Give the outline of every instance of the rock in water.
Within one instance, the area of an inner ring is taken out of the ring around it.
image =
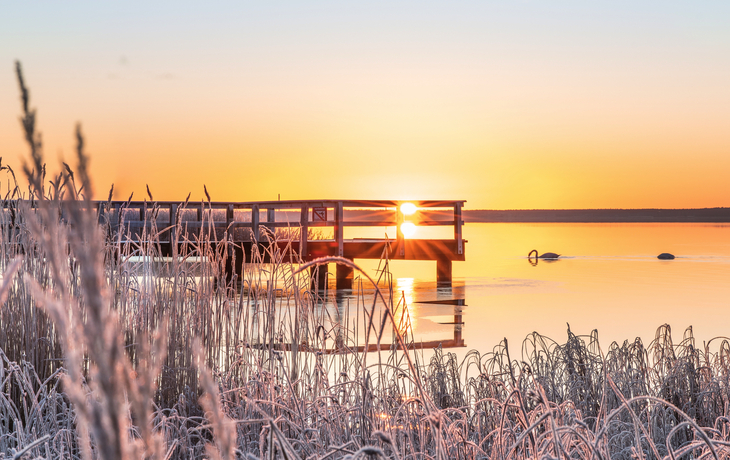
[[[657,258],[663,260],[671,260],[675,259],[675,256],[673,254],[669,253],[662,253],[658,255]]]

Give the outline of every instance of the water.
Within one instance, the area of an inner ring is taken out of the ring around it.
[[[460,298],[465,300],[462,335],[467,349],[456,350],[461,354],[470,348],[488,352],[504,337],[518,350],[526,335],[535,330],[560,342],[566,339],[567,322],[575,334],[587,334],[597,328],[602,346],[606,350],[611,342],[640,337],[647,343],[653,339],[657,327],[665,323],[670,324],[676,341],[680,339],[685,328],[692,326],[699,344],[716,336],[730,336],[730,224],[485,224],[465,225],[466,262],[455,262],[453,288],[437,288],[435,281],[435,262],[413,262],[393,261],[391,267],[396,283],[395,289],[408,301],[415,339],[425,341],[453,339],[454,331],[454,323],[454,307],[450,305],[418,304],[419,301]],[[531,249],[562,254],[556,262],[540,261],[535,267],[529,263],[526,256]],[[678,256],[674,261],[662,261],[655,258],[661,252],[670,252]],[[357,260],[369,273],[373,273],[376,262]]]

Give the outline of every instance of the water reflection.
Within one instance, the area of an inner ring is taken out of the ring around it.
[[[397,323],[397,328],[401,334],[405,335],[418,328],[418,319],[419,313],[416,304],[414,304],[414,278],[398,278],[396,281],[397,288],[400,293],[400,299],[398,299],[394,313]]]
[[[381,286],[386,300],[394,306],[394,321],[390,321],[381,301],[376,299],[375,290],[362,286],[357,286],[355,290],[331,289],[327,299],[322,299],[323,308],[332,310],[330,317],[342,322],[341,329],[352,335],[339,340],[350,341],[360,350],[367,342],[370,349],[375,349],[379,338],[381,348],[386,349],[397,345],[396,332],[403,336],[407,343],[413,343],[416,348],[428,349],[437,347],[448,348],[465,346],[462,335],[464,301],[463,296],[464,291],[463,286],[451,287],[438,286],[435,282],[422,283],[413,278],[402,278],[394,279],[392,291],[388,291],[386,286]],[[463,298],[456,298],[460,294]]]
[[[442,348],[454,348],[466,346],[462,336],[463,324],[463,310],[466,305],[464,298],[458,299],[446,299],[431,301],[422,301],[418,303],[445,306],[453,306],[453,321],[441,322],[438,324],[453,325],[453,340],[449,340],[437,341]]]
[[[393,261],[390,266],[399,285],[402,280],[419,312],[412,311],[415,340],[429,341],[450,336],[453,330],[446,317],[455,313],[421,301],[463,298],[469,306],[463,310],[462,336],[468,347],[486,352],[506,337],[517,345],[533,330],[564,341],[568,322],[573,331],[586,334],[597,328],[606,349],[611,342],[640,337],[648,344],[657,328],[666,322],[679,331],[692,324],[699,337],[728,336],[730,285],[730,226],[723,224],[466,224],[464,234],[468,241],[465,262],[455,262],[453,266],[453,288],[436,285],[434,263]],[[524,265],[525,256],[532,247],[557,248],[572,256],[558,259],[558,263],[532,258]],[[671,262],[657,261],[656,254],[670,252],[681,255]]]

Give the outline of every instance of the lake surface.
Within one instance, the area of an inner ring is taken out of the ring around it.
[[[585,335],[598,328],[600,341],[604,352],[612,342],[641,337],[646,345],[653,339],[657,327],[665,323],[671,324],[675,342],[679,342],[685,329],[692,325],[699,344],[716,336],[730,336],[730,224],[537,224],[515,223],[471,223],[464,226],[467,262],[454,262],[453,288],[437,288],[435,262],[390,262],[396,289],[407,302],[416,340],[453,339],[453,324],[454,306],[421,304],[417,302],[461,298],[465,300],[462,335],[467,348],[458,350],[458,355],[472,348],[487,353],[505,336],[517,353],[526,334],[536,331],[563,344],[568,322],[574,334]],[[534,267],[526,258],[531,249],[562,254],[559,260],[553,262],[541,261]],[[372,275],[378,263],[372,261],[355,260]],[[662,261],[655,257],[664,251],[677,255],[676,260]]]

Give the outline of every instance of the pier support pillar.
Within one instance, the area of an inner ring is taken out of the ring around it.
[[[327,279],[328,269],[327,265],[317,265],[310,268],[311,284],[311,288],[314,292],[314,290],[324,291],[326,287],[327,283]]]
[[[437,283],[451,284],[452,280],[452,261],[447,259],[441,259],[440,257],[437,261]]]
[[[353,268],[343,265],[337,263],[336,274],[336,289],[352,289],[354,276],[354,272]]]

